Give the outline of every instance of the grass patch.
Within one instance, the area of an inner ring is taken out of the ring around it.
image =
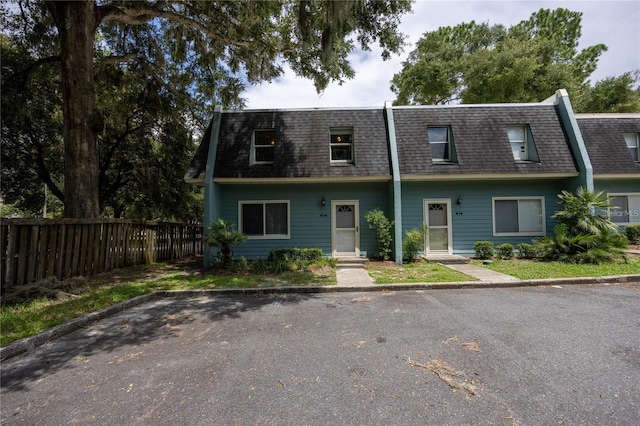
[[[510,275],[523,280],[534,279],[564,278],[579,277],[599,277],[606,276],[640,274],[640,260],[630,260],[626,263],[613,263],[596,265],[594,264],[571,264],[560,262],[545,262],[530,260],[514,259],[512,260],[496,260],[488,265],[483,264],[482,261],[474,260],[472,264],[490,269],[494,271]]]
[[[376,284],[410,283],[427,282],[449,282],[474,281],[474,278],[443,266],[431,263],[423,260],[402,265],[391,262],[370,262],[367,266],[368,273]]]
[[[62,294],[56,299],[40,298],[24,303],[0,306],[0,322],[1,326],[0,345],[4,346],[12,342],[35,334],[83,315],[103,309],[120,302],[151,292],[166,290],[215,289],[319,285],[336,285],[335,269],[325,262],[321,262],[317,265],[311,265],[304,271],[288,272],[280,274],[251,274],[247,268],[233,273],[222,271],[202,272],[200,268],[192,265],[160,264],[133,267],[107,273],[84,279],[75,279],[69,294]]]

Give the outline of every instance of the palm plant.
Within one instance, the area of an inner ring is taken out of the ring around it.
[[[242,232],[235,230],[232,222],[220,218],[216,220],[209,226],[206,238],[210,245],[218,248],[218,258],[219,262],[224,269],[231,265],[233,258],[233,254],[231,248],[232,245],[239,245],[245,242],[247,238]]]
[[[627,246],[626,237],[618,232],[618,227],[609,218],[597,214],[597,210],[611,208],[607,201],[603,192],[593,192],[580,187],[575,194],[565,191],[558,195],[562,209],[553,215],[558,223],[552,234],[536,240],[536,249],[542,259],[555,260],[572,263],[595,263],[610,262],[620,258],[626,259],[625,250]]]
[[[553,215],[557,222],[567,225],[571,233],[575,235],[580,234],[599,235],[607,231],[617,231],[618,227],[607,217],[598,214],[596,212],[615,207],[608,203],[604,191],[596,192],[587,190],[582,187],[578,187],[575,195],[565,190],[558,195],[562,209]]]

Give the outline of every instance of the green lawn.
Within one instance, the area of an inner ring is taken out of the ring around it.
[[[566,278],[577,277],[597,277],[619,275],[623,275],[640,274],[640,260],[631,260],[627,263],[619,263],[595,265],[591,264],[584,264],[578,265],[559,262],[542,262],[530,260],[514,259],[510,260],[494,260],[490,265],[485,265],[482,261],[476,260],[472,261],[472,264],[510,275],[523,280],[532,279]]]
[[[372,262],[368,264],[367,269],[375,284],[407,283],[430,282],[449,282],[472,281],[476,279],[474,278],[442,266],[424,261],[421,261],[403,265],[399,265],[391,262]]]

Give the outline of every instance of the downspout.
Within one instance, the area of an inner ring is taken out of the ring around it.
[[[402,225],[401,192],[401,185],[396,136],[395,131],[395,127],[392,104],[390,101],[385,101],[385,110],[387,119],[389,147],[391,162],[393,189],[394,230],[395,263],[402,264],[403,259],[402,244]]]
[[[590,191],[594,191],[594,187],[593,168],[582,136],[569,98],[568,92],[564,89],[559,89],[555,95],[555,104],[557,107],[568,137],[572,150],[575,155],[579,170],[579,185]]]
[[[205,235],[208,227],[219,216],[218,211],[219,209],[218,204],[217,193],[213,180],[216,156],[221,120],[222,106],[218,105],[214,107],[214,114],[212,119],[208,153],[205,170],[204,185],[204,221]],[[206,269],[212,266],[210,248],[205,237],[203,262]]]

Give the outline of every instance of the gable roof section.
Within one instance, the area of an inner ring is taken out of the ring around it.
[[[594,175],[606,175],[610,176],[631,174],[640,176],[640,164],[634,162],[624,140],[623,133],[640,133],[640,114],[577,114],[576,118],[594,170]]]
[[[578,171],[566,138],[562,124],[554,104],[540,104],[464,105],[449,106],[395,107],[394,112],[401,175],[427,178],[436,176],[451,177],[455,175],[501,175],[530,177],[534,175],[575,175]],[[457,163],[433,163],[427,136],[427,126],[450,126],[457,156]],[[539,162],[516,162],[513,157],[506,130],[507,125],[529,125],[539,158]]]
[[[212,120],[207,128],[200,144],[193,159],[192,160],[185,174],[184,179],[186,182],[199,183],[203,181],[205,177],[206,166],[210,141],[211,137],[213,122]]]
[[[380,178],[386,180],[390,179],[390,169],[384,112],[383,108],[369,109],[317,109],[295,110],[263,110],[235,112],[223,112],[222,117],[214,175],[214,179],[265,178],[279,179],[284,178],[336,179],[347,178]],[[355,164],[332,164],[330,160],[330,131],[334,128],[353,128]],[[259,129],[276,129],[276,140],[273,164],[250,164],[251,144],[253,131]]]

